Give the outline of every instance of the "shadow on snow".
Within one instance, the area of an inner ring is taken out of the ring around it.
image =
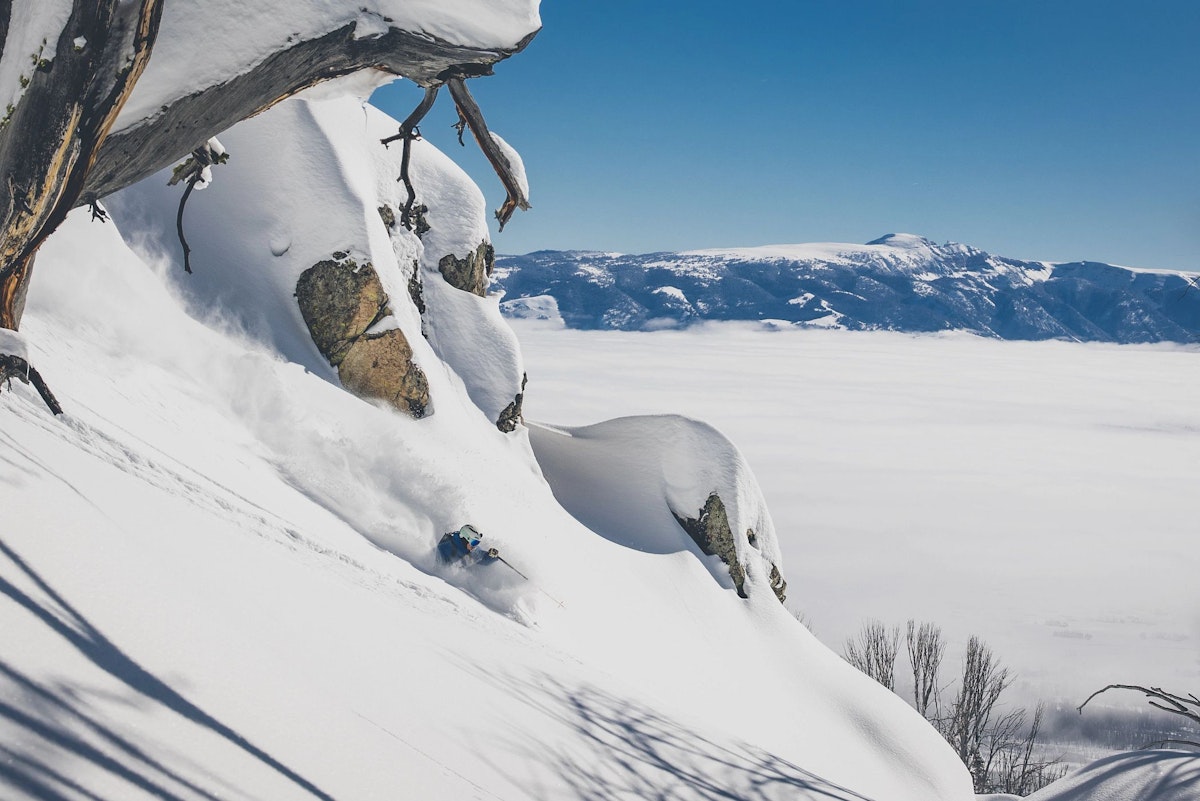
[[[240,793],[197,764],[181,764],[180,758],[172,755],[173,768],[119,730],[104,722],[91,701],[103,699],[104,694],[75,684],[24,674],[0,656],[0,787],[37,799],[102,799],[73,774],[71,762],[84,763],[87,772],[107,774],[106,787],[115,779],[150,796],[171,801],[189,799],[217,801]],[[0,552],[16,571],[10,575],[36,587],[43,598],[35,598],[0,572],[0,594],[31,614],[98,668],[130,691],[124,703],[135,705],[141,703],[156,704],[213,733],[309,795],[323,801],[331,801],[333,797],[188,700],[167,683],[145,669],[113,643],[2,540]],[[196,775],[206,776],[208,788],[197,783]]]

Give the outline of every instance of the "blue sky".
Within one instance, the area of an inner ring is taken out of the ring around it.
[[[968,243],[1002,255],[1049,260],[1091,259],[1138,266],[1200,270],[1200,1],[1117,2],[1065,0],[741,0],[543,0],[543,30],[525,52],[497,66],[496,74],[470,83],[493,128],[521,151],[531,177],[533,210],[517,216],[494,240],[500,252],[577,248],[635,252],[809,241],[865,241],[897,230]],[[453,107],[444,96],[421,129],[478,180],[494,209],[504,192],[472,144],[461,150],[452,137]],[[377,93],[374,103],[403,118],[421,95],[412,83],[400,82]]]

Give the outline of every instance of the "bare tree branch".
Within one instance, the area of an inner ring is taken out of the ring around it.
[[[516,209],[528,210],[531,206],[509,161],[490,133],[482,112],[462,79],[456,77],[448,79],[447,84],[460,115],[460,124],[465,122],[504,186],[507,194],[505,202],[495,214],[502,230]]]
[[[401,222],[404,227],[411,231],[417,227],[414,217],[414,208],[416,193],[409,174],[411,158],[411,142],[420,138],[418,126],[433,106],[439,92],[440,86],[426,87],[424,98],[402,123],[397,134],[380,140],[385,147],[395,140],[403,140],[402,158],[400,175],[397,180],[402,181],[406,189],[407,197],[401,216]]]
[[[183,219],[186,203],[196,186],[207,181],[206,172],[214,165],[227,163],[229,157],[227,153],[213,150],[213,139],[209,142],[193,151],[192,155],[182,164],[176,167],[168,184],[173,186],[183,180],[188,181],[178,207],[176,223],[178,236],[183,251],[185,272],[191,275],[190,258],[191,249],[186,239],[183,226]]]
[[[1131,690],[1143,693],[1148,698],[1151,706],[1171,713],[1180,715],[1200,725],[1200,699],[1193,693],[1183,696],[1167,692],[1157,687],[1148,688],[1140,685],[1111,684],[1091,694],[1076,710],[1081,714],[1085,706],[1094,698],[1110,690]]]

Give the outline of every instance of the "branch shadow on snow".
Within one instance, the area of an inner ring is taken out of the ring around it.
[[[1078,773],[1061,781],[1070,784],[1070,789],[1063,792],[1063,799],[1085,799],[1106,797],[1113,789],[1128,783],[1130,776],[1145,777],[1145,784],[1136,788],[1140,798],[1153,799],[1160,798],[1167,799],[1190,798],[1200,785],[1200,757],[1194,752],[1158,750],[1115,754],[1092,763]],[[1034,794],[1033,798],[1046,797],[1051,800],[1058,796],[1055,783]],[[1150,777],[1151,768],[1158,774]]]
[[[569,688],[550,675],[541,675],[531,681],[505,677],[499,678],[506,690],[560,723],[574,729],[590,746],[586,759],[550,739],[528,742],[526,758],[546,765],[570,790],[570,796],[589,801],[614,801],[636,798],[652,801],[731,801],[735,799],[802,799],[814,801],[871,801],[865,796],[856,793],[757,746],[732,740],[719,742],[702,735],[644,705],[591,686]],[[534,793],[535,797],[555,797],[557,793]],[[494,765],[503,772],[503,764]]]
[[[73,683],[54,681],[24,673],[0,657],[0,790],[6,787],[22,796],[43,799],[102,798],[70,775],[72,762],[86,765],[86,773],[107,774],[106,786],[114,779],[151,797],[176,801],[196,799],[212,801],[238,794],[238,788],[229,786],[196,764],[181,764],[179,756],[171,755],[172,767],[114,727],[105,724],[93,700],[117,701],[132,706],[160,706],[213,733],[314,798],[331,801],[332,797],[196,705],[122,651],[50,585],[1,539],[0,552],[16,570],[11,577],[37,588],[40,599],[23,590],[8,577],[0,573],[0,594],[35,617],[99,669],[128,689],[129,694],[119,699]],[[206,775],[208,788],[199,785],[192,776]]]

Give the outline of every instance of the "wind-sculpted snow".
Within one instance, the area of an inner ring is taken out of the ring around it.
[[[639,330],[681,326],[704,320],[753,320],[807,326],[923,332],[963,330],[994,337],[1019,340],[1058,339],[1119,342],[1200,342],[1200,274],[1136,270],[1093,262],[1051,264],[1001,258],[962,244],[937,244],[913,235],[895,234],[865,245],[817,244],[634,255],[548,251],[499,258],[495,284],[510,305],[522,298],[552,295],[566,324],[573,328]]]
[[[781,569],[783,565],[774,525],[750,466],[732,443],[709,424],[675,415],[651,415],[616,419],[577,429],[531,425],[531,443],[558,502],[591,529],[625,546],[650,553],[683,553],[696,548],[677,519],[697,517],[711,494],[719,495],[727,514],[738,563],[746,569],[748,591],[768,593],[772,565]],[[714,558],[709,564],[722,586],[731,586],[729,567]]]

